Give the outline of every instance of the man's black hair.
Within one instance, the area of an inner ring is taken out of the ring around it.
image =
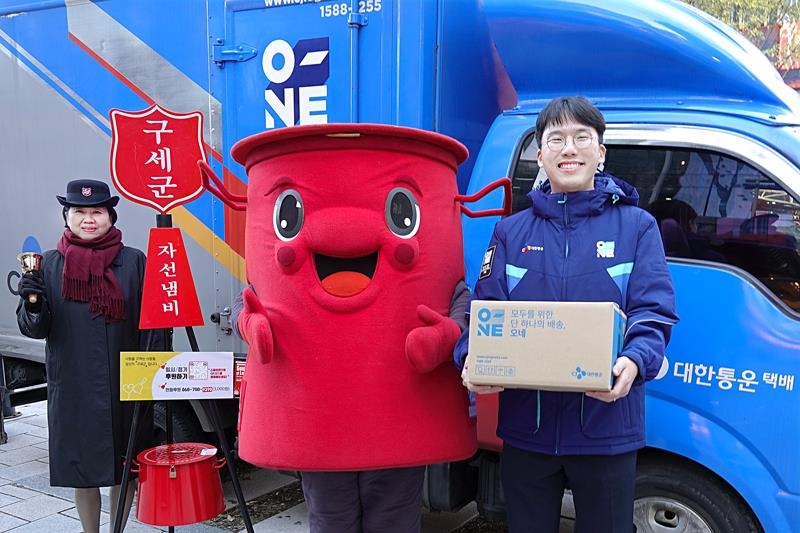
[[[543,134],[546,128],[555,125],[561,125],[571,121],[593,128],[598,134],[598,143],[603,144],[603,137],[606,127],[604,118],[599,109],[583,96],[555,97],[541,111],[537,119],[535,133],[537,145],[541,148]]]

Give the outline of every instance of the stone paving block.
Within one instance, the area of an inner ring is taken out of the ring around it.
[[[6,451],[4,450],[0,451],[0,464],[11,466],[26,462],[40,459],[47,456],[48,452],[39,448],[29,446]]]
[[[33,446],[44,450],[49,450],[49,444],[47,441],[43,441],[43,442],[35,444],[31,445]]]
[[[31,430],[26,433],[26,435],[30,435],[38,437],[44,439],[48,439],[49,435],[49,431],[48,431],[47,427],[38,427],[35,429]]]
[[[135,511],[132,510],[131,514],[125,528],[125,533],[155,533],[169,531],[166,527],[162,528],[143,524],[135,519]],[[106,512],[101,512],[101,522],[100,533],[110,533],[113,529],[113,524],[110,524],[110,515]],[[73,507],[61,513],[62,514],[78,519],[77,509]],[[175,532],[184,533],[184,526],[180,526]]]
[[[18,417],[4,420],[4,425],[8,426],[20,422],[41,427],[47,427],[46,402],[43,409],[31,406],[32,405],[20,406],[16,406],[16,410],[22,414]]]
[[[20,419],[14,419],[5,424],[4,426],[10,443],[14,437],[42,428],[41,427],[27,423]]]
[[[16,481],[25,478],[40,474],[49,473],[49,465],[38,461],[31,461],[14,466],[4,466],[0,467],[0,478]]]
[[[74,498],[74,489],[66,487],[51,487],[48,474],[41,474],[41,475],[26,477],[15,482],[16,486],[21,487],[35,491],[64,499],[72,502]],[[0,492],[2,492],[2,487],[0,487]]]
[[[79,517],[76,506],[61,512],[61,514],[74,518],[79,520]],[[100,522],[102,530],[102,525],[110,523],[109,522],[110,517],[108,512],[101,511]],[[128,523],[133,522],[133,518],[131,518]],[[133,513],[130,515],[133,516]]]
[[[0,511],[0,532],[8,531],[8,530],[27,524],[27,521],[18,518],[4,513]]]
[[[277,489],[288,484],[295,482],[297,479],[274,470],[260,469],[247,473],[247,478],[239,480],[245,500],[246,501]],[[238,505],[231,481],[226,481],[223,485],[223,489],[226,509],[231,509]]]
[[[307,533],[309,529],[306,504],[304,502],[254,525],[254,533]],[[246,529],[244,529],[239,533],[246,533]]]
[[[25,447],[41,445],[41,443],[46,442],[46,439],[41,437],[27,434],[24,434],[13,437],[9,437],[7,444],[0,445],[0,450],[7,451]]]
[[[14,529],[12,533],[82,533],[82,527],[79,520],[60,514],[54,514],[29,523],[21,527]]]
[[[124,530],[124,533],[159,533],[169,531],[166,527],[163,528],[147,525],[130,519]],[[109,533],[113,531],[113,525],[108,524],[100,527],[100,533]],[[187,526],[179,526],[175,528],[176,533],[183,533],[187,531]],[[214,533],[218,533],[217,529]]]
[[[41,400],[43,401],[38,402],[20,405],[16,405],[16,410],[22,413],[23,416],[35,414],[46,414],[47,404],[46,400]]]
[[[198,523],[196,524],[192,524],[176,527],[176,533],[179,531],[181,533],[220,533],[228,531],[220,528],[219,528],[203,523]]]
[[[79,519],[76,507],[72,507],[65,510],[60,513],[61,514],[75,519]],[[108,514],[101,512],[101,524],[108,522]]]
[[[423,533],[447,533],[473,519],[477,514],[477,505],[473,502],[457,512],[452,513],[448,512],[435,512],[437,513],[424,512],[422,516],[421,527]]]
[[[16,483],[0,486],[0,493],[9,495],[14,496],[20,499],[29,499],[37,496],[41,494],[41,492],[35,490],[31,490],[27,488]]]
[[[42,400],[42,401],[21,405],[16,406],[17,411],[23,412],[23,415],[34,414],[46,414],[47,406],[47,400]]]
[[[35,426],[39,428],[47,429],[48,426],[46,414],[43,416],[37,415],[39,414],[28,416],[24,412],[22,416],[13,420],[19,420],[27,424]]]
[[[136,520],[135,502],[131,510],[128,522],[125,528],[125,533],[149,533],[167,531],[167,527],[161,528],[144,524]],[[108,512],[108,487],[101,488],[102,508],[104,509],[101,513],[101,533],[108,533],[110,530],[110,516]],[[71,508],[61,512],[61,514],[77,519],[79,519],[76,507]],[[181,533],[185,533],[185,526],[181,526],[179,530]],[[217,533],[220,530],[213,530]]]
[[[2,508],[2,512],[30,521],[34,521],[60,512],[74,506],[73,502],[43,494],[33,498],[9,505]]]
[[[9,495],[0,493],[0,508],[1,508],[7,505],[21,501],[21,499],[14,496]]]

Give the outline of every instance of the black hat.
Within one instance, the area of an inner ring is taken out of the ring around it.
[[[111,196],[108,185],[100,181],[88,179],[79,179],[68,182],[66,196],[57,195],[58,201],[64,206],[80,206],[84,207],[95,206],[101,206],[112,207],[116,206],[119,200],[119,196]]]

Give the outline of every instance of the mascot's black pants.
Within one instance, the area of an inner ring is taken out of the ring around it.
[[[302,485],[307,506],[311,533],[419,533],[421,526],[422,494],[425,466],[350,472],[302,472]]]

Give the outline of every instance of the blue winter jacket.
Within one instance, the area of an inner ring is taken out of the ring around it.
[[[630,184],[607,174],[597,174],[593,191],[551,194],[548,183],[529,194],[533,207],[499,221],[495,227],[473,295],[478,300],[579,301],[616,302],[627,315],[627,326],[622,352],[639,366],[639,374],[627,396],[611,404],[596,400],[581,393],[507,389],[500,393],[497,435],[507,443],[521,449],[554,455],[613,455],[641,448],[645,445],[644,382],[653,379],[660,369],[672,326],[678,319],[675,312],[673,288],[658,227],[652,216],[638,206],[638,193]],[[462,368],[468,351],[468,330],[465,330],[456,345],[454,355],[457,366]]]

